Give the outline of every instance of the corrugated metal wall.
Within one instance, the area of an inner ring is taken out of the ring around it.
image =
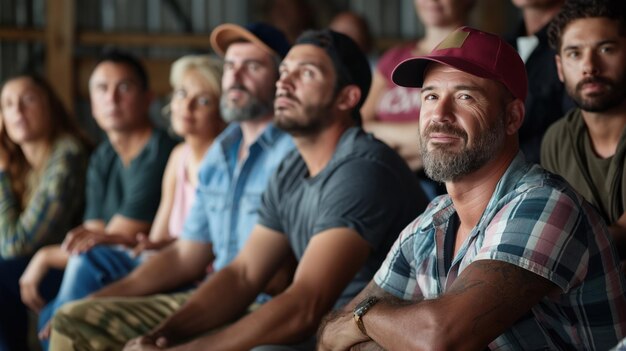
[[[6,26],[24,28],[36,28],[41,29],[44,24],[44,0],[21,1],[19,0],[4,0],[0,2],[0,26]],[[3,81],[7,75],[12,74],[39,61],[43,59],[43,46],[40,44],[11,42],[6,43],[0,42],[0,77]]]
[[[225,22],[246,23],[250,17],[249,1],[245,0],[76,0],[77,30],[112,32],[185,33],[208,33],[216,25]],[[0,27],[10,27],[44,29],[46,0],[1,0],[0,5]],[[13,42],[0,42],[0,80],[25,69],[41,68],[44,47],[40,44]],[[189,52],[189,50],[157,48],[146,49],[142,48],[137,53],[153,58],[163,57],[168,58],[175,57]],[[90,54],[91,48],[76,47],[76,55]]]
[[[216,25],[226,22],[243,24],[263,19],[263,11],[269,0],[76,0],[76,25],[78,30],[110,32],[185,33],[209,33]],[[415,14],[413,0],[332,0],[322,1],[306,0],[314,11],[316,25],[326,25],[334,13],[349,9],[361,13],[368,19],[373,35],[379,38],[409,39],[418,37],[424,32]],[[0,41],[0,81],[23,70],[43,71],[45,52],[44,44],[34,42]],[[0,0],[0,27],[45,29],[45,6],[54,4],[55,0]],[[518,15],[508,0],[478,0],[473,19],[491,23],[490,30],[506,30]],[[132,52],[141,57],[172,59],[199,50],[156,46],[132,48]],[[90,131],[96,130],[91,119],[87,102],[78,100],[75,112]],[[77,45],[74,49],[75,58],[95,57],[102,48]],[[162,101],[154,106],[154,112],[158,116],[158,109],[163,105]],[[494,6],[504,11],[494,13],[488,9]]]
[[[185,33],[209,33],[212,28],[223,22],[247,23],[250,16],[249,1],[245,0],[76,0],[76,22],[77,30],[110,32]],[[23,71],[35,71],[43,73],[44,67],[45,47],[42,43],[30,42],[0,41],[0,82],[8,77]],[[0,27],[44,29],[45,23],[45,6],[53,4],[54,0],[47,2],[43,0],[0,0]],[[185,54],[196,52],[198,50],[179,48],[168,48],[155,46],[150,48],[140,47],[127,49],[140,57],[174,59]],[[99,134],[97,128],[91,118],[88,101],[79,98],[76,104],[76,114],[85,128],[95,135]],[[76,57],[96,57],[102,48],[77,45],[74,50]],[[152,108],[152,115],[158,123],[164,123],[160,116],[160,109],[166,102],[161,98]],[[209,52],[209,43],[203,52]]]
[[[112,32],[119,31],[167,33],[207,33],[218,24],[226,22],[243,23],[261,18],[261,7],[269,0],[76,0],[78,29]],[[421,35],[423,28],[417,20],[413,6],[413,0],[349,0],[310,1],[312,8],[317,11],[317,24],[325,25],[334,11],[350,9],[363,14],[369,21],[374,36],[392,38],[413,38]],[[45,21],[45,12],[46,0],[0,0],[0,26],[11,27],[43,28]],[[43,48],[40,44],[8,42],[0,42],[0,80],[25,68],[31,68],[43,59]],[[151,57],[174,57],[186,52],[179,49],[151,48],[137,53]],[[77,47],[78,56],[90,49]],[[508,17],[516,15],[510,10],[500,16]]]

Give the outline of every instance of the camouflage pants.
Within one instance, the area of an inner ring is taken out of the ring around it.
[[[54,351],[77,350],[121,350],[127,341],[136,337],[146,334],[180,308],[187,300],[192,292],[184,292],[173,294],[163,294],[146,297],[120,298],[103,298],[91,300],[81,300],[66,304],[58,310],[52,321],[52,333],[50,341],[50,350]]]

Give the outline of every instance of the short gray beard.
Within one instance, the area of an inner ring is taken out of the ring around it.
[[[273,114],[273,101],[267,102],[262,101],[258,98],[248,93],[250,98],[247,104],[240,107],[234,106],[230,107],[225,93],[220,97],[220,107],[222,118],[226,123],[235,122],[239,122],[257,119],[257,118]]]
[[[457,153],[441,149],[427,150],[427,142],[421,134],[420,137],[420,143],[423,162],[426,175],[433,180],[439,182],[454,181],[479,169],[495,156],[502,147],[504,142],[505,135],[504,116],[500,116],[490,128],[482,132],[477,138],[473,147],[467,148],[467,134],[463,131],[457,131],[456,135],[462,136],[465,141],[464,149]]]

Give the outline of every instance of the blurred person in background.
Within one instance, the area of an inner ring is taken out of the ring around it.
[[[465,24],[474,5],[475,0],[414,0],[415,10],[420,21],[424,26],[424,36],[416,41],[392,48],[382,55],[374,72],[371,90],[361,110],[363,118],[364,129],[372,133],[398,152],[405,160],[413,171],[420,171],[422,167],[418,136],[418,122],[421,102],[420,89],[397,86],[391,81],[391,72],[402,61],[414,56],[427,54],[442,40],[455,29]],[[420,176],[422,185],[430,198],[444,191],[441,186],[438,187],[424,176]]]
[[[271,24],[284,33],[289,43],[294,43],[297,37],[305,30],[315,28],[315,12],[312,6],[305,0],[267,0],[263,10],[265,14],[265,21]]]
[[[142,233],[137,236],[138,244],[135,248],[136,253],[146,249],[159,249],[167,245],[180,236],[186,216],[192,206],[198,181],[198,171],[205,154],[215,139],[227,125],[220,116],[219,105],[221,90],[222,63],[206,55],[187,55],[174,62],[170,74],[170,83],[173,90],[170,104],[165,109],[171,113],[171,130],[178,136],[183,138],[183,142],[175,147],[170,156],[163,178],[161,202],[148,237]]]
[[[19,279],[36,250],[45,245],[61,242],[68,230],[80,223],[83,212],[86,170],[92,144],[78,126],[75,119],[69,114],[52,88],[44,79],[35,75],[25,74],[8,79],[0,89],[0,312],[0,350],[27,350],[27,309],[20,299]],[[38,288],[38,294],[49,299],[59,285],[61,272],[51,272]]]
[[[550,125],[563,116],[570,108],[574,107],[572,100],[567,96],[563,83],[559,80],[554,58],[556,53],[550,46],[548,40],[548,27],[551,20],[560,10],[565,0],[512,0],[513,4],[522,11],[522,18],[515,32],[506,39],[517,50],[524,62],[528,75],[528,96],[525,103],[526,117],[519,131],[520,147],[528,161],[539,163],[541,143],[544,134]]]
[[[146,332],[162,319],[175,312],[196,290],[198,281],[205,277],[211,277],[233,260],[244,245],[256,221],[263,191],[282,158],[294,148],[290,136],[275,127],[272,122],[275,82],[278,77],[278,64],[290,47],[283,34],[274,27],[257,22],[244,27],[227,23],[215,28],[211,35],[211,46],[224,60],[220,106],[222,117],[230,123],[212,144],[201,163],[195,200],[183,227],[183,231],[176,241],[147,260],[125,277],[92,294],[86,299],[65,305],[56,314],[52,323],[51,350],[90,349],[121,349],[128,339]],[[281,271],[255,300],[254,305],[265,302],[272,295],[282,290],[291,280],[296,258],[286,259]],[[95,328],[87,324],[94,319],[93,311],[104,321]],[[207,265],[216,273],[207,274]],[[128,308],[129,303],[140,308]]]
[[[172,98],[168,108],[171,113],[171,123],[173,132],[178,136],[183,138],[183,142],[176,146],[170,155],[163,177],[161,201],[148,236],[143,233],[137,234],[137,245],[133,248],[135,255],[122,255],[119,259],[127,261],[123,264],[128,267],[136,266],[136,261],[142,261],[143,257],[138,259],[137,255],[146,250],[154,251],[170,244],[181,234],[184,221],[195,197],[195,189],[198,183],[198,170],[205,153],[226,124],[221,118],[219,110],[219,101],[221,93],[221,81],[222,69],[221,62],[206,56],[190,56],[180,58],[173,63],[170,75],[170,83],[173,89]],[[69,281],[65,283],[66,289],[83,290],[82,281]],[[41,321],[42,329],[39,337],[45,340],[49,335],[47,317]],[[88,293],[95,291],[111,281],[102,281],[102,284],[90,286]],[[93,264],[99,275],[107,275],[106,270],[100,270],[98,264]],[[61,302],[50,310],[49,315],[53,315],[56,308],[60,307]],[[118,250],[114,247],[105,246],[99,250]],[[121,271],[117,278],[124,276]],[[83,276],[78,273],[75,277]]]
[[[62,244],[47,245],[38,250],[20,278],[20,297],[23,303],[39,314],[39,328],[41,336],[45,339],[47,322],[55,310],[64,303],[82,297],[100,287],[124,276],[135,266],[140,263],[131,250],[137,243],[136,234],[149,232],[160,202],[162,176],[171,151],[177,143],[165,132],[154,126],[149,115],[149,108],[153,98],[147,74],[142,64],[137,58],[126,52],[116,50],[107,52],[100,57],[89,80],[89,89],[92,113],[99,126],[108,136],[96,149],[89,160],[85,189],[86,199],[82,224],[68,231]],[[55,298],[49,302],[40,295],[39,290],[44,277],[52,269],[64,269],[62,282]]]
[[[350,11],[343,11],[334,16],[329,25],[329,28],[337,32],[345,34],[355,41],[355,42],[365,54],[369,56],[374,48],[372,35],[367,20],[360,14]]]

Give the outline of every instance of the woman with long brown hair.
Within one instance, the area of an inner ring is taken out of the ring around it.
[[[44,245],[61,242],[68,230],[81,222],[84,199],[85,175],[91,144],[67,111],[48,83],[37,75],[23,74],[7,80],[0,89],[0,301],[19,301],[19,278],[36,250]],[[1,302],[3,315],[10,317],[10,323],[0,322],[0,350],[26,349],[26,308],[12,303],[10,307]],[[41,287],[41,292],[44,297],[47,290],[55,290],[61,276],[48,279]],[[16,294],[17,300],[10,297]]]

